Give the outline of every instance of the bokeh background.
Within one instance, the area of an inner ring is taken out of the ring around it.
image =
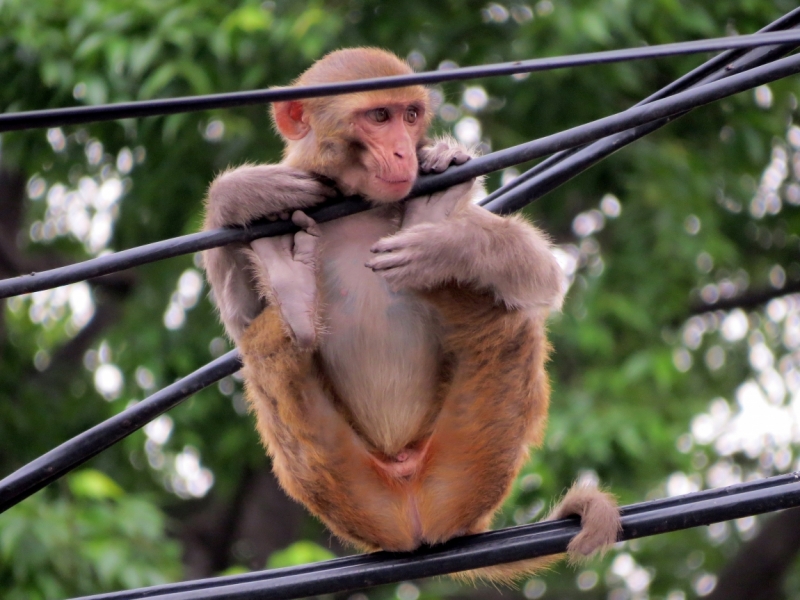
[[[545,446],[533,454],[495,526],[499,527],[535,521],[574,478],[598,478],[627,504],[796,470],[800,427],[800,295],[779,295],[800,283],[800,127],[796,123],[800,81],[794,77],[702,108],[611,157],[526,209],[527,215],[552,234],[571,285],[563,313],[551,318],[553,405]],[[345,46],[374,45],[392,49],[420,71],[754,32],[796,5],[788,0],[541,0],[534,2],[318,0],[308,2],[208,0],[1,0],[0,10],[0,110],[11,111],[243,90],[286,84],[323,53]],[[204,391],[63,479],[0,516],[0,595],[9,600],[51,599],[316,560],[349,552],[278,489],[245,408],[240,378],[231,377]],[[198,230],[204,191],[216,172],[234,163],[279,160],[280,145],[263,106],[4,134],[0,138],[0,278],[36,271]],[[187,256],[3,302],[0,324],[0,472],[4,475],[230,349],[210,304],[198,257]],[[416,581],[340,595],[341,600],[537,599],[682,600],[699,597],[755,600],[800,598],[800,514],[789,511],[620,544],[604,557],[575,569],[564,565],[523,582],[517,591],[459,585],[447,579]],[[625,109],[708,58],[694,55],[436,86],[437,129],[491,152]],[[693,306],[741,295],[740,308],[694,315]],[[510,168],[487,179],[490,191],[519,172]],[[766,290],[777,298],[755,307],[747,299]]]

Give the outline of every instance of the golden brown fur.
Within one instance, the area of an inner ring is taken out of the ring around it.
[[[548,351],[541,318],[532,319],[519,312],[496,306],[491,296],[453,287],[424,294],[441,316],[443,371],[437,398],[438,413],[420,434],[420,442],[427,446],[425,459],[417,471],[405,478],[390,477],[373,458],[373,450],[354,431],[345,405],[333,405],[330,390],[323,390],[313,352],[299,350],[285,332],[277,309],[270,307],[255,319],[241,340],[248,399],[257,417],[258,429],[272,457],[276,476],[289,494],[313,510],[338,535],[368,549],[412,550],[422,543],[438,543],[458,535],[485,531],[527,456],[529,446],[541,444],[547,412],[549,387],[543,367]]]
[[[364,549],[407,550],[486,530],[529,452],[543,441],[549,398],[545,321],[550,310],[561,306],[562,277],[546,236],[521,218],[499,218],[471,203],[478,186],[472,181],[433,195],[398,203],[410,190],[418,171],[435,171],[469,160],[469,152],[447,139],[432,144],[424,137],[431,115],[427,91],[415,85],[404,89],[282,103],[273,107],[276,126],[287,142],[283,164],[246,166],[224,172],[210,185],[205,227],[236,224],[313,205],[331,192],[309,173],[329,176],[343,192],[362,194],[376,206],[367,212],[319,225],[298,210],[292,217],[302,232],[205,252],[205,265],[226,329],[242,350],[247,396],[279,481],[289,495],[303,503],[337,535]],[[614,542],[620,525],[614,499],[594,488],[574,486],[548,518],[580,514],[583,529],[568,548],[571,559],[587,555]],[[373,48],[338,51],[315,63],[295,84],[310,84],[408,73],[411,69],[393,55]],[[506,581],[556,560],[549,557],[465,573]]]

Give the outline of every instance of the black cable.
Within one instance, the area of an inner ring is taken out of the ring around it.
[[[479,204],[501,214],[508,214],[519,208],[536,200],[618,150],[667,124],[672,119],[664,119],[607,137],[585,147],[561,152],[546,159],[481,200]],[[689,88],[715,81],[768,63],[795,50],[796,43],[748,50],[734,50],[720,54],[637,104],[640,106]],[[794,28],[800,24],[800,7],[765,27],[761,33],[783,28]]]
[[[176,383],[162,390],[130,409],[76,437],[20,469],[0,482],[0,512],[6,509],[134,431],[181,401],[193,393],[238,370],[240,365],[235,350],[216,360]],[[153,260],[237,241],[248,241],[264,235],[256,226],[248,230],[225,230],[184,237],[207,236],[203,243],[209,245],[179,252],[174,251],[175,243],[185,238],[161,242],[162,247],[152,254]],[[318,220],[322,221],[363,210],[366,206],[355,198],[321,209],[326,212]],[[420,193],[428,193],[453,185],[437,183],[436,178],[447,180],[442,175],[420,180]],[[287,224],[282,222],[257,226],[268,229],[273,236],[290,230]],[[779,49],[768,49],[762,52],[762,58],[779,51],[785,53],[787,48]],[[555,136],[550,136],[521,146],[530,148],[532,144],[541,143]],[[749,87],[761,84],[757,78],[749,78]],[[698,69],[681,79],[676,84],[691,77]],[[482,159],[476,159],[469,165],[475,167]],[[557,157],[553,157],[544,163],[552,164]],[[95,276],[109,271],[101,271],[88,275]],[[708,98],[707,93],[699,98]],[[713,101],[713,97],[702,103]],[[786,19],[798,12],[794,11]]]
[[[143,598],[157,598],[161,600],[283,600],[343,592],[376,585],[439,575],[563,552],[569,541],[580,529],[577,517],[510,528],[456,539],[434,547],[426,547],[411,553],[392,553],[382,552],[307,565],[227,577],[180,583],[86,597],[80,600],[137,600]],[[749,483],[626,506],[621,509],[623,528],[619,540],[627,540],[749,516],[800,505],[800,474],[793,473]]]
[[[636,106],[623,112],[529,142],[473,159],[462,165],[449,168],[444,173],[419,177],[410,195],[424,195],[445,189],[473,178],[568,148],[574,148],[619,132],[658,121],[665,122],[686,111],[775,80],[800,72],[800,55],[786,58],[640,106]],[[261,224],[243,229],[231,228],[198,233],[122,251],[53,270],[7,279],[0,281],[0,298],[52,288],[166,258],[219,246],[235,241],[246,242],[258,238],[297,230],[293,225],[283,222]],[[369,206],[356,198],[348,198],[343,203],[328,202],[307,212],[320,223],[364,210]],[[512,190],[521,203],[527,196]],[[520,186],[519,190],[525,189],[529,182]],[[492,206],[486,206],[491,210],[499,210]],[[501,205],[506,210],[508,202]]]
[[[99,453],[142,427],[161,414],[172,408],[194,393],[239,370],[241,366],[237,349],[205,365],[191,374],[166,387],[131,407],[82,433],[32,461],[0,481],[0,513],[21,501]]]
[[[104,449],[141,426],[191,393],[173,395],[175,386],[170,386],[132,409],[139,418],[129,419],[121,416],[99,425],[57,448],[4,479],[0,484],[0,511],[4,510]],[[289,231],[292,226],[284,222],[257,225],[248,229],[221,230],[191,235],[138,248],[33,276],[0,281],[0,298],[22,292],[12,289],[15,282],[37,279],[42,286],[21,291],[32,291],[76,281],[151,261],[237,241],[248,241],[267,233],[275,235]],[[182,380],[187,385],[196,385],[194,392],[238,369],[238,360],[230,357],[224,365],[216,361]],[[353,199],[320,209],[315,215],[321,222],[364,209],[365,203]],[[459,171],[493,157],[489,155],[472,161],[467,165],[449,171]],[[146,418],[150,406],[160,406],[163,401],[165,407]],[[72,271],[74,279],[59,280],[65,271]],[[149,253],[149,259],[137,262],[137,254],[141,260],[142,251]],[[785,22],[797,16],[798,11],[794,11],[781,21]],[[746,85],[753,86],[752,73],[747,73]],[[86,441],[99,442],[99,447],[93,448]],[[626,112],[606,119],[615,119],[631,111]],[[690,79],[697,70],[681,79]],[[83,273],[73,274],[78,268],[83,268]],[[209,369],[212,374],[218,372],[222,373],[208,377]],[[441,175],[427,178],[429,180],[443,177]],[[453,183],[445,183],[442,188],[447,187]],[[720,61],[719,56],[710,62]]]
[[[0,114],[0,132],[41,127],[52,127],[128,118],[153,116],[214,109],[392,88],[420,84],[428,84],[541,71],[564,68],[723,50],[731,48],[746,48],[783,43],[800,42],[800,32],[776,32],[765,34],[755,34],[642,47],[519,61],[481,66],[432,71],[396,77],[386,77],[303,87],[271,89],[166,99],[10,113]]]

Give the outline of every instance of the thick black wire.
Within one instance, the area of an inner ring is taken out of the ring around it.
[[[27,464],[0,481],[0,514],[6,510],[145,425],[161,414],[172,408],[192,394],[239,370],[241,366],[238,351],[233,350],[131,407],[82,433]]]
[[[523,144],[475,158],[462,165],[449,168],[445,173],[420,177],[410,195],[424,195],[445,189],[473,178],[568,148],[578,147],[616,133],[666,119],[739,92],[800,72],[800,55],[796,55],[660,99],[641,106]],[[122,251],[49,271],[0,280],[0,298],[56,287],[158,260],[227,244],[235,241],[246,242],[261,237],[284,234],[298,229],[287,222],[257,224],[248,228],[230,228],[197,233]],[[320,223],[367,209],[369,205],[357,198],[348,198],[344,203],[329,202],[308,211],[309,215]],[[523,202],[525,196],[514,191],[519,202]],[[527,189],[528,182],[517,189]]]
[[[584,147],[561,152],[546,159],[481,200],[480,205],[489,208],[499,214],[508,214],[536,200],[603,159],[636,140],[662,127],[679,115],[658,121],[622,132]],[[793,51],[797,47],[796,43],[770,47],[729,51],[719,55],[637,104],[641,106],[685,89],[698,86],[730,76],[770,62]],[[772,31],[777,29],[797,27],[800,22],[800,7],[765,27],[762,32]]]
[[[780,43],[800,42],[800,34],[796,32],[777,32],[765,34],[755,34],[590,53],[433,71],[396,77],[386,77],[304,87],[282,88],[200,96],[128,102],[114,104],[7,113],[0,115],[0,132],[41,127],[49,127],[139,117],[143,117],[248,105],[408,86],[541,71],[570,67],[611,63],[632,60],[716,51],[732,48],[747,48]]]
[[[239,358],[231,354],[202,368],[180,381],[181,387],[176,384],[159,392],[135,407],[67,442],[0,481],[0,513],[15,504],[139,428],[151,419],[178,403],[192,392],[182,393],[184,389],[198,390],[210,385],[239,368]],[[289,224],[282,222],[262,225],[246,230],[223,230],[166,241],[158,244],[168,247],[188,238],[206,236],[217,245],[256,238],[261,234],[260,228],[267,228],[274,235],[289,231]],[[327,217],[336,218],[335,210],[347,212],[347,203],[364,206],[360,201],[350,200],[324,209],[332,211]],[[793,11],[783,21],[797,16],[798,11]],[[153,260],[166,257],[152,253]],[[700,70],[696,70],[683,78],[684,81]],[[719,57],[708,62],[719,61]],[[320,221],[328,219],[317,217]]]
[[[454,539],[444,544],[403,554],[382,552],[313,564],[235,576],[180,583],[86,597],[80,600],[134,600],[145,598],[164,600],[283,600],[349,591],[371,586],[439,575],[563,552],[571,539],[580,529],[577,517],[556,521],[539,523]],[[621,509],[623,528],[619,540],[627,540],[749,516],[800,505],[800,474],[792,473],[755,482],[627,506]]]
[[[192,393],[238,370],[240,361],[235,350],[225,356],[200,369],[191,375],[161,391],[128,410],[86,432],[34,461],[0,482],[0,512],[23,498],[6,503],[6,497],[18,496],[21,489],[24,498],[76,466],[68,457],[77,450],[82,454],[80,462],[88,459],[127,435],[123,430],[129,428],[132,432],[173,406]],[[786,494],[769,494],[767,498],[762,493],[728,507],[729,516],[719,518],[722,513],[718,505],[713,512],[713,520],[706,523],[738,517],[729,514],[744,516],[743,510],[754,510],[764,512],[798,504],[797,491],[793,490]],[[298,596],[264,595],[264,590],[238,589],[242,586],[238,584],[229,590],[234,596],[225,591],[223,595],[215,594],[214,598],[256,598],[250,592],[255,592],[258,597],[296,597]],[[694,526],[701,523],[688,524],[691,516],[703,518],[704,513],[708,519],[708,511],[701,508],[690,513],[685,512],[678,516],[677,526],[665,525],[662,520],[661,527],[673,527],[662,531]],[[470,561],[464,562],[455,571],[516,560],[525,557],[537,556],[552,552],[547,551],[533,554],[529,553],[518,558],[503,558],[494,562],[482,562],[471,566]],[[645,528],[637,531],[634,526],[629,537],[626,532],[632,527],[626,515],[626,531],[624,539],[661,532],[644,533],[648,527],[653,528],[653,523],[644,523]],[[146,589],[138,592],[124,592],[120,594],[139,594],[125,597],[153,597]],[[563,542],[563,548],[575,532],[574,530],[565,540],[558,541],[553,539],[543,541],[550,544]],[[374,584],[366,581],[344,589],[352,589]],[[422,575],[402,575],[391,581],[396,581]],[[169,598],[176,600],[184,597],[183,592],[176,595],[170,593]],[[112,426],[117,426],[116,436],[108,437]],[[358,561],[361,557],[340,560],[343,561]],[[322,591],[329,593],[334,590],[326,586]],[[504,555],[512,548],[506,543]],[[337,561],[336,568],[343,568],[343,563]],[[86,447],[91,451],[90,455],[83,452]],[[486,534],[478,538],[488,537],[495,534]],[[450,571],[439,571],[430,574],[438,574]],[[273,236],[283,232],[274,231]],[[224,243],[240,240],[232,239]],[[788,63],[783,67],[791,68]],[[626,514],[635,514],[634,510]],[[123,598],[114,594],[114,598]],[[757,514],[752,511],[746,514]],[[752,508],[744,509],[745,505]],[[312,583],[306,579],[306,584]],[[272,226],[286,224],[279,223]],[[755,83],[752,87],[761,83]],[[305,591],[302,595],[308,595]],[[121,424],[123,429],[118,428]]]
[[[602,159],[644,136],[664,126],[669,120],[659,121],[611,136],[584,147],[560,152],[551,156],[488,195],[478,203],[486,207],[501,196],[506,196],[501,203],[494,205],[499,214],[508,214],[506,205],[515,204],[517,194],[509,194],[513,189],[538,176],[537,180],[527,187],[525,195],[532,202]],[[797,48],[797,44],[786,44],[777,47],[755,48],[748,50],[729,50],[718,55],[636,104],[640,106],[695,86],[717,80],[767,63],[788,53]],[[796,8],[757,32],[764,33],[797,27],[800,22],[800,8]]]

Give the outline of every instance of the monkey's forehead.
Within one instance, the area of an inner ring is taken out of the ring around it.
[[[411,74],[413,71],[407,63],[389,51],[372,47],[359,47],[335,50],[316,62],[295,81],[295,85],[309,85],[357,79],[364,79]]]
[[[429,103],[429,91],[425,88],[421,86],[411,86],[403,88],[397,88],[389,90],[378,90],[337,96],[337,101],[347,109],[351,110],[355,110],[400,104],[420,104],[424,107],[427,107]]]

